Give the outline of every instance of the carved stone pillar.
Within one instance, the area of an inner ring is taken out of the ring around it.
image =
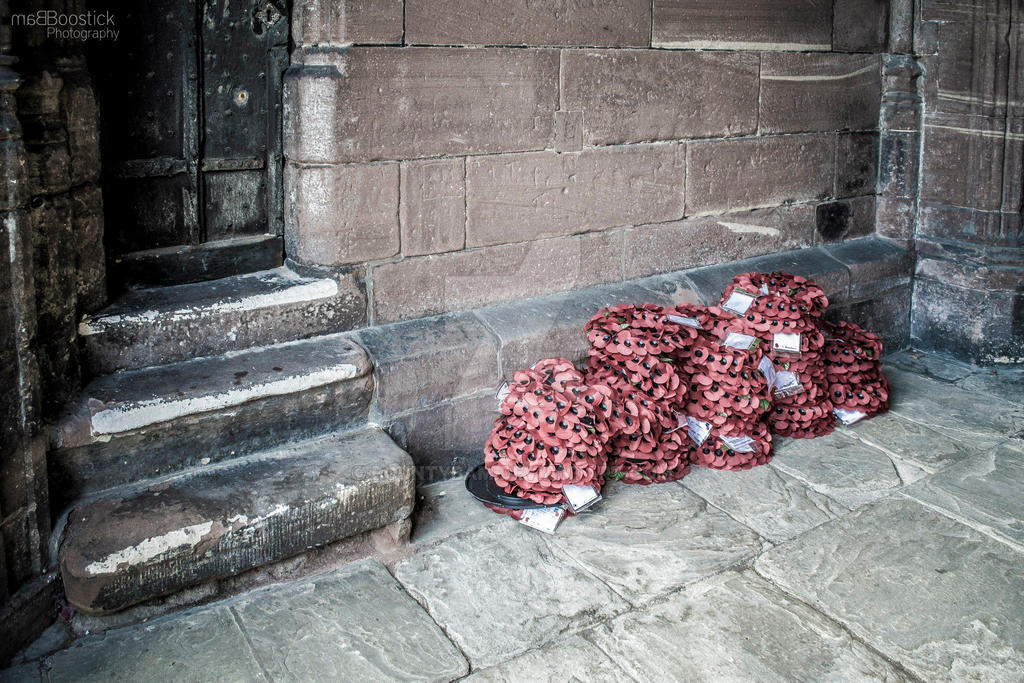
[[[1024,157],[1024,77],[1020,49],[1024,41],[1024,19],[1013,4],[991,0],[954,3],[924,2],[916,22],[916,47],[923,65],[924,118],[922,132],[921,175],[913,333],[916,346],[954,353],[982,363],[1024,363],[1024,240],[1022,236],[1022,161]]]

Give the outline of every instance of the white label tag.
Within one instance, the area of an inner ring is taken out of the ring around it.
[[[687,422],[688,418],[684,414],[679,412],[675,412],[675,416],[677,421],[676,426],[666,431],[665,433],[671,433],[676,431],[682,428],[688,424]]]
[[[732,312],[738,315],[745,315],[755,299],[755,295],[739,290],[734,290],[727,299],[721,306],[725,310]]]
[[[698,319],[694,318],[674,315],[668,315],[667,319],[672,322],[697,329],[703,329]]]
[[[535,508],[524,510],[520,518],[520,523],[548,534],[554,534],[565,513],[565,509],[560,506],[549,506],[551,507]]]
[[[700,421],[695,418],[688,416],[687,418],[688,432],[689,436],[697,445],[701,445],[707,438],[711,430],[711,423]]]
[[[749,335],[733,332],[729,332],[723,343],[724,346],[730,347],[742,350],[749,350],[755,345],[756,339],[755,337]]]
[[[782,398],[800,393],[805,389],[799,381],[794,372],[784,370],[776,372],[775,391],[776,396]]]
[[[760,288],[761,294],[765,296],[769,295],[769,289],[767,283],[762,283]]]
[[[775,386],[776,378],[776,372],[775,367],[771,360],[768,356],[763,356],[758,366],[758,370],[766,380],[770,388],[771,387]]]
[[[594,504],[602,498],[600,494],[591,486],[565,485],[561,488],[567,502],[574,513],[578,513]]]
[[[799,354],[801,350],[801,335],[798,333],[776,333],[773,337],[773,350],[791,353],[795,353]]]
[[[754,443],[752,438],[747,436],[732,437],[720,436],[721,441],[734,451],[742,453],[749,453],[754,451],[752,444]]]
[[[503,381],[501,385],[498,388],[495,394],[495,397],[499,403],[502,403],[509,394],[511,390],[507,381]]]
[[[852,411],[837,408],[833,411],[843,425],[851,425],[866,417],[866,414],[860,411]]]

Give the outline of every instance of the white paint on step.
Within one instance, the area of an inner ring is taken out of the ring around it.
[[[91,431],[93,436],[119,433],[178,418],[239,405],[259,398],[291,394],[356,377],[357,365],[342,363],[307,374],[288,377],[207,395],[184,398],[159,398],[132,403],[99,411],[92,416]]]
[[[228,518],[227,521],[230,525],[239,527],[250,526],[254,526],[270,518],[282,515],[289,511],[289,506],[282,504],[278,504],[264,516],[257,516],[251,519],[247,516],[243,514],[236,514]]]
[[[746,234],[759,234],[773,236],[779,235],[780,231],[776,228],[765,226],[720,221],[717,223],[735,233]]]
[[[194,548],[212,528],[214,522],[210,521],[178,529],[159,536],[148,538],[137,544],[111,554],[101,560],[93,562],[85,567],[85,571],[90,575],[110,574],[116,572],[121,565],[125,564],[129,567],[141,564],[170,551],[185,547]]]
[[[264,308],[309,302],[336,296],[338,292],[338,282],[329,278],[306,282],[275,291],[238,298],[219,301],[167,311],[150,310],[123,314],[101,315],[94,318],[86,317],[79,323],[79,335],[86,336],[102,333],[111,326],[149,324],[159,320],[165,324],[199,319],[208,315],[216,315],[231,312],[249,311]]]

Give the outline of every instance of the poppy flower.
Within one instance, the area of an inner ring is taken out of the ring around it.
[[[618,399],[610,388],[585,384],[583,375],[564,357],[540,360],[533,368],[514,373],[508,392],[500,406],[501,416],[497,419],[484,448],[485,466],[489,474],[505,492],[545,504],[555,504],[562,500],[562,487],[567,484],[601,487],[607,464],[606,448],[613,435],[609,420],[617,409]]]
[[[882,340],[878,336],[852,323],[840,321],[833,323],[822,321],[821,328],[826,341],[822,353],[828,396],[836,409],[864,413],[865,417],[870,417],[887,411],[889,406],[889,385],[881,371]]]

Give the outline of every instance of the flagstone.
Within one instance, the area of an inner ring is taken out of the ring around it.
[[[925,680],[1016,680],[1024,669],[1024,578],[1021,554],[994,539],[903,496],[896,495],[817,528],[760,556],[755,563],[756,570],[791,594],[845,624],[853,634]]]
[[[682,481],[686,487],[774,543],[781,542],[813,527],[844,514],[849,509],[825,495],[817,492],[776,468],[762,466],[739,472],[697,468]]]

